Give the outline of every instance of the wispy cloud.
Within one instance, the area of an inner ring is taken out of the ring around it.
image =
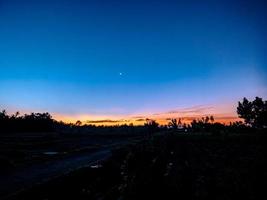
[[[166,112],[158,113],[153,114],[153,115],[157,115],[172,114],[184,114],[182,115],[189,114],[204,114],[208,111],[214,108],[211,106],[197,105],[199,106],[195,106],[186,108],[176,109],[170,110]]]
[[[153,119],[157,121],[161,124],[167,124],[171,119],[176,118],[176,119],[181,118],[182,122],[189,123],[195,119],[199,119],[205,116],[213,115],[216,121],[225,123],[229,123],[231,121],[235,121],[239,120],[237,115],[235,113],[227,112],[227,109],[223,109],[217,110],[217,106],[203,105],[194,106],[185,108],[180,108],[164,111],[157,113],[149,113],[147,114],[141,113],[134,115],[109,116],[105,116],[83,115],[79,116],[70,118],[62,118],[62,116],[58,116],[58,118],[64,121],[68,121],[75,122],[78,118],[85,123],[89,124],[102,125],[107,125],[128,124],[132,123],[136,125],[142,125],[148,119]]]
[[[130,118],[134,119],[139,118],[142,119],[140,118],[145,118],[147,117],[143,115],[139,115],[137,116],[133,116]]]

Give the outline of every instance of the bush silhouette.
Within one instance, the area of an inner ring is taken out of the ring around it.
[[[159,128],[159,124],[154,120],[150,119],[146,119],[146,123],[144,125],[147,129],[149,136],[152,136]]]

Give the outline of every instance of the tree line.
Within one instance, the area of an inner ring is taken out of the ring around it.
[[[78,129],[92,127],[97,128],[92,125],[82,125],[82,122],[78,121],[74,124],[68,124],[54,120],[49,113],[35,113],[20,115],[19,111],[12,115],[8,115],[6,111],[4,110],[0,112],[0,132],[45,132],[54,131],[67,128]],[[246,98],[243,99],[243,101],[238,102],[237,111],[238,116],[244,120],[240,121],[230,123],[229,127],[237,128],[251,128],[262,129],[267,128],[267,101],[263,101],[263,98],[256,97],[254,101],[250,101]],[[147,119],[143,127],[151,134],[160,130],[161,129],[165,130],[167,129],[187,131],[208,131],[221,130],[225,129],[226,125],[216,122],[213,116],[207,116],[200,119],[195,119],[189,124],[182,123],[182,119],[171,119],[168,125],[160,126],[156,121],[151,119]],[[123,130],[133,129],[133,125],[122,125]]]
[[[51,118],[53,117],[48,113],[35,113],[20,115],[19,111],[12,115],[8,115],[5,110],[4,110],[0,112],[0,127],[1,131],[10,132],[20,132],[33,131],[40,132],[53,131],[57,122]]]

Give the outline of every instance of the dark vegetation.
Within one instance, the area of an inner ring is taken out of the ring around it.
[[[265,195],[265,187],[267,183],[267,174],[266,170],[267,164],[266,134],[259,132],[253,132],[254,136],[249,133],[242,136],[238,135],[226,136],[227,137],[196,134],[188,135],[166,135],[156,136],[152,139],[141,142],[137,145],[130,146],[114,151],[112,157],[106,161],[98,168],[85,168],[32,189],[19,195],[14,197],[14,199],[93,199],[104,199],[102,200],[117,199],[196,199],[261,199]]]
[[[245,97],[242,102],[238,102],[237,113],[244,121],[234,122],[228,125],[215,122],[213,115],[194,120],[189,124],[183,124],[181,119],[171,119],[167,126],[161,126],[154,120],[148,118],[144,126],[121,125],[111,127],[84,125],[79,121],[75,124],[67,124],[53,120],[49,113],[35,113],[22,116],[18,113],[10,116],[4,111],[0,112],[0,159],[1,171],[4,172],[38,158],[37,162],[45,160],[42,156],[32,157],[32,152],[54,151],[59,152],[59,156],[75,152],[88,151],[99,148],[104,145],[111,144],[124,138],[134,137],[139,139],[140,143],[126,146],[113,151],[112,157],[95,167],[87,167],[55,179],[13,196],[9,199],[103,199],[128,199],[219,199],[259,199],[266,194],[264,190],[267,183],[267,148],[266,144],[267,134],[267,102],[257,97],[252,102],[248,101]],[[26,132],[30,137],[24,137]],[[31,152],[29,156],[26,152]]]
[[[0,114],[0,124],[1,132],[31,132],[35,131],[36,132],[43,132],[52,131],[55,127],[56,122],[52,119],[52,116],[48,113],[36,113],[26,114],[22,116],[20,116],[19,112],[17,112],[13,115],[9,116],[4,109]]]
[[[243,101],[238,103],[237,112],[239,116],[240,117],[244,119],[246,124],[256,128],[266,128],[267,126],[267,101],[263,101],[262,98],[256,97],[254,101],[251,102],[244,98]]]
[[[120,125],[112,126],[99,126],[84,124],[79,120],[75,123],[65,123],[61,121],[55,121],[49,113],[34,113],[21,115],[17,112],[11,116],[7,114],[6,110],[0,111],[0,133],[21,133],[25,132],[30,133],[39,132],[37,133],[44,132],[53,132],[75,134],[75,133],[82,134],[82,133],[89,134],[95,134],[99,135],[103,134],[103,135],[115,133],[116,136],[121,134],[121,136],[125,135],[138,134],[144,134],[148,127],[150,128],[151,126],[145,127],[147,126],[133,126],[132,124],[128,125],[127,124],[119,126]],[[158,124],[156,122],[157,126],[158,128]]]
[[[238,102],[237,112],[240,118],[243,118],[245,123],[241,121],[232,123],[228,126],[220,123],[214,123],[214,116],[207,116],[200,119],[196,119],[192,121],[191,125],[182,124],[181,119],[171,119],[171,120],[168,126],[160,126],[155,120],[151,119],[147,119],[145,124],[142,126],[125,125],[109,127],[89,125],[82,125],[82,122],[78,120],[75,124],[67,124],[61,121],[59,122],[53,119],[49,113],[34,113],[21,115],[17,112],[11,116],[7,115],[6,111],[4,110],[0,112],[0,130],[2,133],[19,132],[50,132],[54,131],[61,132],[86,132],[84,133],[93,132],[113,132],[115,129],[115,132],[128,133],[142,133],[146,132],[150,135],[155,132],[166,129],[188,129],[192,131],[209,130],[223,130],[230,127],[233,128],[245,128],[249,127],[261,129],[267,127],[267,101],[263,101],[262,98],[256,97],[254,101],[248,101],[245,97],[242,102]]]

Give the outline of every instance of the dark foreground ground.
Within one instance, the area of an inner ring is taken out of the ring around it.
[[[57,177],[61,177],[71,172],[81,168],[90,166],[111,156],[111,151],[122,146],[139,141],[139,137],[128,135],[127,137],[117,134],[94,135],[90,134],[79,134],[39,133],[13,133],[3,134],[0,134],[0,199],[5,199],[21,191],[30,189],[32,187],[37,184],[41,184]]]
[[[114,150],[111,158],[100,164],[93,166],[84,168],[35,187],[27,191],[18,194],[9,199],[32,199],[36,200],[73,199],[77,200],[90,199],[99,199],[103,200],[114,199],[128,200],[147,199],[216,199],[220,200],[237,199],[265,199],[267,195],[266,191],[267,181],[267,134],[252,134],[240,135],[216,136],[195,134],[193,135],[162,135],[143,141],[136,145],[129,145],[118,150]]]

